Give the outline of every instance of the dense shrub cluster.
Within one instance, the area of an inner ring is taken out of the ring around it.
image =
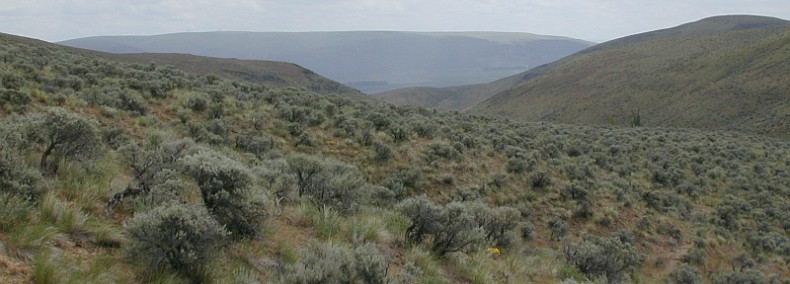
[[[320,208],[326,206],[331,207],[342,212],[351,212],[370,195],[365,178],[356,167],[336,160],[326,160],[303,154],[295,154],[287,157],[288,164],[291,171],[297,178],[298,196],[308,198]]]
[[[472,212],[465,205],[458,203],[452,203],[446,206],[438,206],[424,198],[412,198],[404,201],[399,205],[400,211],[411,220],[411,224],[406,231],[406,239],[413,244],[419,244],[428,238],[432,239],[431,249],[441,255],[451,252],[460,251],[479,244],[484,240],[485,233],[481,227],[476,221]]]
[[[92,160],[102,153],[102,139],[97,124],[94,120],[83,117],[65,109],[57,108],[50,108],[45,111],[28,116],[25,122],[30,141],[40,144],[44,149],[40,159],[40,167],[49,171],[56,172],[58,163],[62,160]],[[55,157],[55,161],[48,160],[51,156]]]
[[[41,174],[37,169],[26,165],[15,149],[9,149],[7,145],[2,145],[0,151],[0,193],[11,193],[32,198],[41,195],[41,190],[40,186],[41,180]]]
[[[587,235],[581,243],[568,245],[563,248],[563,252],[565,257],[569,263],[575,266],[582,272],[590,276],[605,276],[611,282],[619,282],[632,270],[645,261],[646,256],[638,251],[631,240],[616,237],[610,238],[600,238]]]
[[[407,228],[405,237],[411,244],[419,244],[428,239],[431,239],[431,249],[440,255],[448,253],[472,249],[480,245],[486,244],[505,246],[511,243],[511,235],[520,224],[521,214],[515,209],[506,207],[490,208],[485,205],[477,203],[469,203],[453,202],[443,206],[437,205],[424,198],[412,198],[402,201],[398,206],[401,212],[411,221],[411,225]]]
[[[382,256],[374,244],[367,243],[351,249],[335,245],[312,244],[309,248],[302,250],[300,258],[296,264],[288,266],[281,277],[281,281],[289,283],[392,283],[391,279],[388,275],[389,264]]]
[[[128,251],[134,258],[144,263],[146,268],[154,272],[163,269],[171,269],[196,282],[205,282],[209,280],[207,273],[209,265],[217,255],[228,233],[209,214],[202,206],[175,203],[161,206],[146,212],[138,214],[125,225],[132,240]]]
[[[208,148],[204,148],[191,155],[185,156],[182,161],[186,172],[196,180],[200,188],[203,201],[211,214],[229,231],[236,237],[251,237],[257,235],[262,221],[266,214],[266,201],[259,196],[251,195],[250,188],[252,184],[252,176],[247,168],[224,155]]]

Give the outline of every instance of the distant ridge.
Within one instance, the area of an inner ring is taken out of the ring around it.
[[[581,124],[611,124],[628,125],[637,112],[646,126],[684,127],[746,131],[786,137],[790,135],[790,71],[790,22],[774,18],[738,15],[713,17],[667,29],[630,36],[597,45],[556,62],[521,74],[528,81],[499,93],[470,109],[471,113],[497,116],[523,120]]]
[[[511,75],[558,59],[593,45],[585,41],[563,37],[507,32],[408,32],[386,31],[350,31],[346,32],[213,32],[179,33],[148,36],[103,36],[76,39],[60,42],[64,45],[112,53],[181,53],[213,57],[292,62],[335,80],[371,93],[406,87],[422,86],[439,87],[483,83]]]
[[[464,110],[498,93],[513,87],[525,81],[523,73],[486,83],[480,84],[441,88],[427,87],[416,87],[399,89],[373,94],[372,97],[390,103],[397,105],[405,105],[420,106],[444,110]]]
[[[244,60],[217,58],[179,54],[163,54],[151,53],[129,54],[113,54],[70,47],[29,38],[7,34],[0,33],[0,37],[4,37],[28,44],[58,49],[66,49],[70,51],[105,58],[133,63],[144,64],[153,63],[164,66],[169,65],[184,71],[200,75],[214,75],[225,78],[269,85],[273,87],[288,87],[301,88],[321,94],[337,94],[347,96],[352,98],[370,100],[365,94],[357,90],[326,78],[309,70],[294,64],[281,62],[257,60]]]
[[[152,63],[163,65],[169,65],[194,74],[207,75],[211,74],[226,78],[269,85],[276,87],[292,87],[303,88],[321,94],[338,94],[361,99],[368,99],[365,94],[355,89],[331,80],[302,67],[291,63],[256,60],[245,60],[218,58],[179,54],[139,53],[135,54],[104,54],[104,57],[111,58],[122,61],[145,64]]]

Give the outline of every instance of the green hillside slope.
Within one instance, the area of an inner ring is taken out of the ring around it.
[[[645,125],[735,130],[784,136],[790,133],[790,76],[790,29],[787,21],[769,18],[745,16],[725,16],[707,19],[670,29],[632,36],[599,45],[533,72],[534,78],[515,88],[502,92],[473,108],[470,112],[524,120],[582,124],[629,124],[633,116],[638,113]]]
[[[90,52],[0,34],[0,283],[590,283],[781,283],[790,277],[790,148],[787,140],[737,132],[687,129],[569,125],[526,122],[384,104],[267,83],[254,83],[186,72],[175,68],[110,60]]]

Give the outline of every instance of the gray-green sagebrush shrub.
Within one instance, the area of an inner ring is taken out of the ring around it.
[[[397,125],[392,125],[387,128],[387,132],[393,140],[394,143],[400,143],[405,141],[408,140],[411,132],[409,128],[406,126],[399,124],[395,124]]]
[[[181,161],[187,174],[197,181],[203,201],[210,213],[236,237],[252,237],[258,234],[261,223],[266,216],[266,201],[259,195],[251,195],[252,177],[248,168],[223,154],[207,148],[203,148],[191,155],[185,156]]]
[[[29,199],[25,197],[3,192],[0,192],[0,231],[7,232],[14,229],[19,228],[29,221],[30,216],[32,215],[35,209],[33,202],[29,201]]]
[[[182,139],[171,141],[163,141],[164,137],[160,137],[156,135],[152,135],[142,147],[134,143],[130,143],[119,148],[120,153],[132,170],[132,180],[129,187],[136,187],[145,192],[150,192],[153,186],[162,181],[155,178],[160,172],[169,169],[174,170],[178,168],[177,161],[189,153],[187,152],[195,145],[193,141],[189,139]]]
[[[28,166],[19,155],[17,149],[9,149],[10,147],[4,143],[0,142],[0,171],[0,193],[10,193],[31,198],[37,197],[42,193],[42,189],[40,185],[42,179],[39,171],[33,167]]]
[[[392,149],[388,146],[384,144],[378,143],[374,143],[372,147],[374,152],[373,159],[375,162],[383,164],[390,161],[393,157],[393,153]]]
[[[510,246],[514,240],[512,232],[515,232],[518,227],[522,225],[520,221],[521,219],[521,214],[519,210],[509,207],[489,207],[479,203],[478,206],[470,205],[471,209],[475,213],[477,222],[484,229],[486,239],[493,245],[504,247]]]
[[[287,162],[292,173],[296,176],[298,193],[299,197],[307,197],[319,208],[329,206],[341,212],[348,213],[352,211],[364,200],[370,195],[364,176],[355,166],[331,159],[324,159],[299,153],[287,156]]]
[[[111,208],[128,198],[148,194],[147,201],[153,205],[182,199],[180,195],[186,186],[180,181],[180,171],[178,160],[187,155],[194,145],[193,141],[189,139],[181,139],[169,141],[173,138],[159,133],[153,133],[147,139],[145,143],[141,146],[134,142],[130,142],[118,148],[118,151],[127,165],[131,168],[132,174],[131,179],[124,190],[115,194],[107,204],[107,208]]]
[[[96,121],[79,115],[63,108],[51,107],[42,112],[32,114],[26,117],[23,121],[29,140],[43,147],[43,152],[40,159],[40,167],[57,173],[57,163],[61,160],[74,160],[83,161],[97,158],[102,152],[102,138]],[[56,161],[50,161],[49,157],[54,157]]]
[[[127,111],[140,115],[145,115],[148,109],[147,105],[143,97],[136,92],[124,88],[120,88],[114,85],[110,85],[100,88],[102,89],[94,88],[84,90],[80,93],[81,97],[88,103],[92,105],[105,106]]]
[[[235,145],[236,149],[253,154],[258,158],[263,158],[263,156],[273,150],[278,149],[282,144],[273,137],[257,131],[251,131],[249,132],[245,132],[238,135],[235,140]]]
[[[681,196],[676,194],[668,193],[661,191],[655,190],[653,191],[649,191],[642,194],[642,199],[646,202],[648,206],[663,213],[667,213],[672,212],[685,218],[690,216],[692,208],[691,203]]]
[[[700,284],[705,283],[702,278],[698,269],[685,264],[680,266],[670,273],[669,277],[667,282],[673,284]]]
[[[164,270],[170,270],[178,273],[194,282],[207,282],[209,277],[207,273],[207,267],[219,252],[228,234],[209,214],[203,206],[175,203],[158,207],[146,212],[137,214],[124,225],[130,235],[130,244],[128,251],[131,258],[144,264],[147,270],[154,273]]]
[[[466,204],[454,202],[444,206],[435,205],[424,197],[406,199],[398,205],[400,212],[408,218],[412,223],[405,233],[406,240],[413,244],[419,244],[428,239],[432,240],[430,246],[432,251],[440,255],[444,255],[448,253],[467,250],[483,243],[486,238],[486,232],[476,219],[475,214]]]
[[[448,143],[443,141],[435,141],[428,144],[428,148],[425,153],[425,158],[428,163],[440,160],[450,160],[457,161],[462,159],[462,155],[458,150]]]
[[[292,202],[296,199],[296,194],[297,180],[295,175],[291,172],[288,164],[285,159],[279,158],[281,159],[265,160],[258,166],[254,170],[254,174],[256,175],[258,184],[263,188],[267,190],[274,195],[276,204]]]
[[[0,83],[3,88],[11,90],[19,90],[24,86],[26,82],[23,77],[16,74],[3,72],[0,76]]]
[[[387,273],[389,264],[379,252],[375,245],[370,243],[363,244],[352,250],[338,245],[313,243],[307,248],[302,250],[299,261],[292,265],[286,266],[280,280],[284,283],[368,283],[375,284],[392,282]]]
[[[712,283],[717,284],[757,284],[770,283],[760,271],[748,269],[741,271],[732,271],[721,274],[714,277]]]
[[[6,103],[13,107],[17,111],[21,110],[32,101],[32,97],[28,93],[16,90],[0,89],[0,105],[6,104]]]
[[[614,237],[610,238],[601,238],[587,235],[581,243],[566,245],[563,249],[563,253],[567,262],[572,265],[576,266],[581,272],[593,277],[604,276],[608,279],[610,283],[616,283],[623,280],[628,273],[645,261],[646,256],[638,251],[634,244],[623,238]]]

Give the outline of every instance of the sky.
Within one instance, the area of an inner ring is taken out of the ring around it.
[[[648,31],[675,26],[711,16],[729,14],[755,14],[790,19],[790,1],[785,0],[565,0],[279,0],[0,0],[0,32],[35,38],[53,42],[81,37],[101,35],[147,35],[180,32],[221,31],[334,31],[367,30],[424,31],[509,31],[564,36],[599,42]]]

